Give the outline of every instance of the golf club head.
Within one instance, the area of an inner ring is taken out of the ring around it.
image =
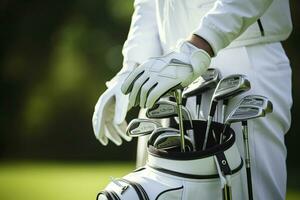
[[[220,79],[220,73],[218,69],[213,68],[209,68],[206,72],[194,81],[183,91],[183,95],[184,97],[188,97],[198,95],[208,90],[216,87]]]
[[[178,129],[166,127],[160,127],[156,129],[151,134],[149,138],[148,143],[149,145],[153,145],[154,143],[154,142],[158,136],[164,133],[171,132],[175,132],[179,134],[180,133]]]
[[[179,149],[181,145],[180,134],[177,132],[165,132],[158,136],[154,142],[153,146],[158,149],[170,150],[171,149]],[[185,149],[189,151],[192,151],[193,149],[193,145],[191,140],[188,136],[184,136],[185,142]]]
[[[239,106],[233,110],[229,115],[227,118],[225,123],[228,124],[245,121],[256,118],[263,117],[264,117],[266,113],[265,112],[261,107],[253,106]]]
[[[152,108],[148,108],[146,112],[146,116],[149,118],[153,119],[157,119],[168,118],[178,116],[177,108],[177,104],[174,102],[167,100],[158,100],[160,101],[156,102]],[[186,107],[182,106],[182,112],[184,121],[185,120],[189,120],[191,119],[190,114]]]
[[[266,114],[268,113],[272,113],[273,111],[273,105],[272,103],[267,97],[259,95],[248,95],[241,99],[239,106],[254,106],[262,108]]]
[[[129,124],[126,130],[126,134],[129,136],[133,137],[137,137],[151,134],[152,133],[158,128],[161,127],[161,124],[153,120],[149,119],[133,119]]]
[[[234,74],[223,78],[224,79],[221,79],[217,86],[213,95],[213,100],[217,101],[222,100],[228,99],[232,97],[236,96],[244,92],[248,91],[251,87],[250,81],[249,81],[245,75],[238,74]]]

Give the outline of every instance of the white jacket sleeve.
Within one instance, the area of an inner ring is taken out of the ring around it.
[[[193,33],[204,38],[211,46],[216,56],[218,51],[224,48],[229,45],[232,41],[242,34],[249,26],[255,22],[261,17],[271,4],[274,0],[217,0],[215,3],[213,8],[202,18],[199,27]]]
[[[159,38],[156,17],[156,9],[154,0],[135,0],[134,5],[134,11],[129,32],[128,37],[123,47],[122,53],[124,57],[123,66],[134,64],[140,64],[150,57],[157,56],[161,55],[162,52]]]

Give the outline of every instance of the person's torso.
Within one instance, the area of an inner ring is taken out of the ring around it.
[[[175,46],[178,40],[186,38],[196,29],[200,22],[202,17],[211,9],[212,9],[216,0],[156,0],[157,16],[157,22],[159,31],[159,35],[164,52],[168,52],[171,48]],[[276,42],[284,40],[290,35],[292,28],[292,24],[290,15],[289,0],[275,0],[260,19],[261,27],[258,22],[251,25],[247,30],[231,43],[229,47],[232,47],[259,43],[272,42]]]

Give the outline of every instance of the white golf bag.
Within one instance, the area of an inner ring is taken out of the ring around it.
[[[182,152],[176,150],[168,151],[154,148],[149,142],[148,149],[149,154],[147,164],[122,178],[112,180],[106,188],[98,194],[97,199],[100,200],[190,200],[225,200],[229,199],[238,200],[243,200],[247,199],[247,194],[243,189],[243,185],[241,177],[241,171],[244,170],[243,161],[236,146],[234,130],[230,129],[224,134],[224,143],[218,144],[220,134],[223,130],[223,125],[218,123],[212,123],[212,130],[209,135],[207,148],[203,151],[199,150],[203,141],[203,137],[206,127],[206,122],[200,121],[193,121],[193,128],[196,142],[196,151]],[[186,130],[192,129],[186,120],[185,125]]]

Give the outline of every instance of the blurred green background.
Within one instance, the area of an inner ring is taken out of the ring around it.
[[[102,147],[94,137],[92,130],[91,121],[94,106],[99,96],[105,89],[105,81],[109,80],[120,69],[122,61],[121,51],[122,45],[126,38],[133,9],[133,0],[91,0],[87,1],[51,0],[42,1],[32,0],[23,1],[9,0],[1,0],[0,5],[0,76],[1,86],[0,111],[0,200],[33,199],[73,199],[95,199],[97,192],[103,188],[109,181],[110,176],[121,176],[134,169],[136,141],[117,147],[111,143],[108,147]],[[300,165],[297,147],[300,139],[299,130],[300,124],[295,122],[299,119],[300,87],[300,81],[296,76],[299,72],[299,63],[300,26],[299,21],[300,3],[292,0],[291,5],[294,24],[294,31],[290,38],[283,43],[292,64],[293,72],[293,95],[294,99],[292,127],[286,137],[286,141],[288,149],[288,200],[300,199],[299,169]],[[135,110],[128,115],[134,117]]]

